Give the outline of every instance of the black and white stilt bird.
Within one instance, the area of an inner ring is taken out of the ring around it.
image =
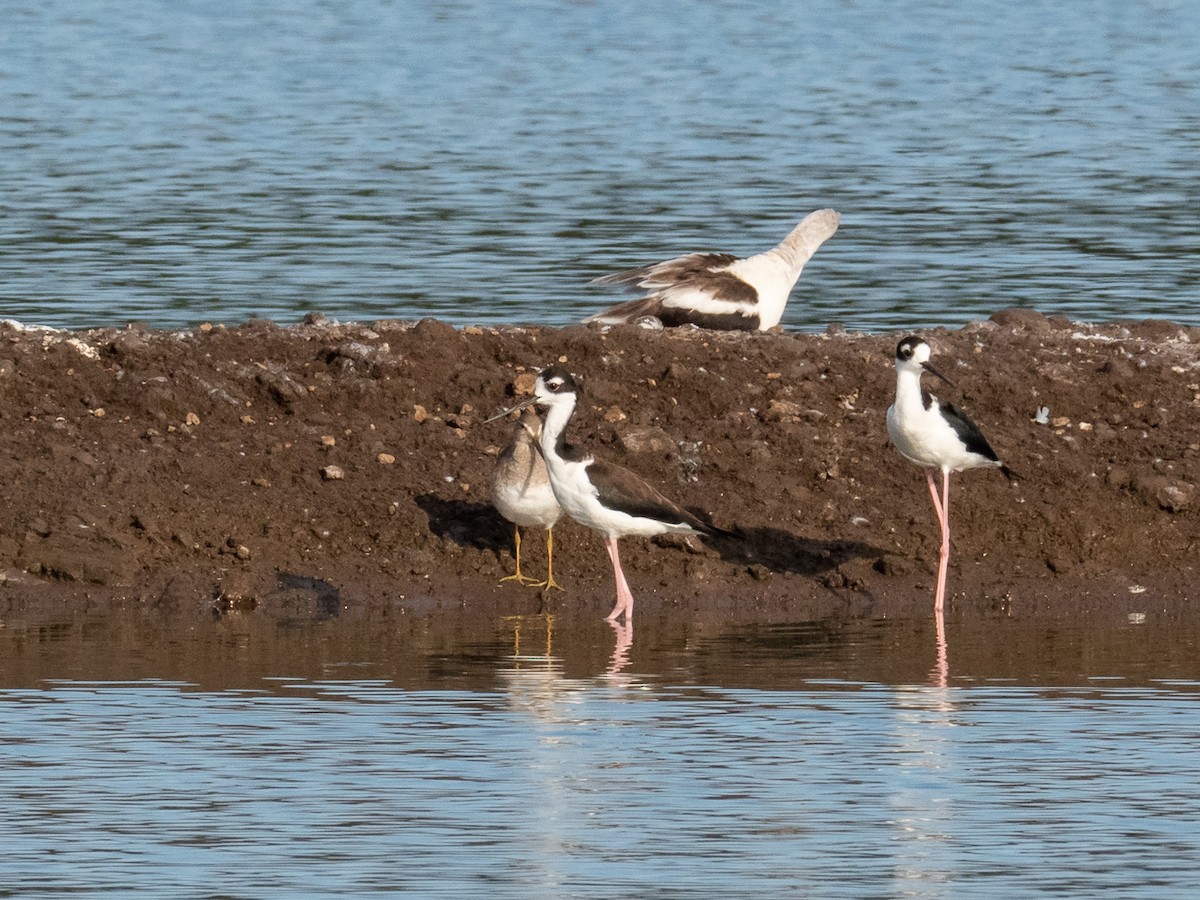
[[[809,213],[780,244],[764,253],[741,259],[729,253],[694,253],[651,265],[594,279],[593,284],[626,286],[648,292],[643,297],[617,305],[584,321],[604,324],[622,324],[653,316],[668,328],[688,324],[720,330],[766,331],[779,323],[792,290],[808,260],[837,229],[841,216],[830,208]]]
[[[950,384],[949,380],[930,364],[931,348],[920,336],[909,336],[900,341],[896,349],[895,364],[897,375],[896,399],[887,412],[887,427],[892,443],[905,458],[924,468],[931,497],[941,528],[942,539],[935,599],[935,611],[943,610],[950,545],[949,504],[950,473],[985,467],[999,468],[1006,477],[1013,478],[1013,473],[1000,460],[978,427],[960,410],[950,403],[944,403],[922,387],[921,376],[926,371]],[[940,498],[934,476],[935,469],[942,472],[942,490]]]
[[[651,536],[668,533],[717,535],[723,533],[673,502],[629,470],[597,459],[592,453],[570,444],[565,438],[565,429],[575,409],[581,387],[575,376],[563,365],[554,365],[543,371],[535,382],[534,397],[513,408],[518,409],[533,403],[547,408],[540,444],[554,494],[562,508],[570,517],[603,536],[613,569],[616,586],[616,604],[607,619],[614,622],[624,616],[626,624],[632,621],[634,599],[620,563],[617,539],[628,536]]]
[[[514,524],[516,573],[501,579],[501,583],[512,580],[538,587],[563,589],[553,578],[553,528],[563,512],[551,488],[548,472],[538,444],[542,429],[541,421],[534,409],[526,408],[522,412],[510,443],[501,453],[493,471],[491,483],[493,504],[503,517]],[[547,577],[540,582],[521,574],[521,527],[540,527],[546,529]]]

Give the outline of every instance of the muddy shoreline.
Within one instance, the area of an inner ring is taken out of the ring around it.
[[[622,557],[643,618],[743,623],[799,621],[832,616],[924,616],[931,602],[939,535],[921,473],[889,447],[883,415],[892,398],[895,334],[741,334],[633,328],[456,328],[434,320],[337,325],[316,314],[291,327],[261,321],[172,332],[137,327],[65,332],[0,325],[0,453],[7,490],[0,512],[0,596],[8,619],[131,610],[153,615],[257,614],[276,618],[505,616],[551,611],[602,617],[612,604],[611,570],[599,538],[563,521],[555,533],[555,572],[565,594],[497,583],[512,570],[512,529],[490,508],[488,476],[511,425],[482,421],[527,388],[538,368],[562,360],[585,380],[575,435],[740,537],[719,541],[626,540]],[[1011,484],[994,471],[957,476],[952,504],[955,540],[947,602],[949,616],[1190,617],[1200,526],[1200,330],[1156,321],[1087,326],[1025,310],[1006,310],[960,329],[925,332],[962,405],[1021,479]],[[525,543],[525,568],[543,572],[544,542],[534,533]]]

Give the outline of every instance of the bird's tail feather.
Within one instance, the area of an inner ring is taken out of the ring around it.
[[[613,324],[625,324],[644,316],[657,316],[661,309],[661,305],[657,298],[646,297],[627,301],[613,306],[600,313],[584,319],[584,323]]]

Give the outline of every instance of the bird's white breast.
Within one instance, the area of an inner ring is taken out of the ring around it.
[[[608,537],[650,536],[673,532],[687,533],[693,531],[690,526],[663,522],[652,519],[636,517],[624,512],[608,508],[601,503],[598,492],[587,476],[587,466],[591,461],[590,456],[585,462],[570,462],[560,458],[547,460],[550,477],[556,498],[564,511],[574,520]]]
[[[552,458],[547,460],[551,483],[555,497],[562,508],[570,517],[588,527],[604,532],[607,528],[603,517],[606,511],[599,502],[596,489],[586,477],[586,462],[573,462],[557,458]]]
[[[561,509],[544,470],[538,471],[540,467],[540,456],[529,469],[526,477],[495,478],[492,487],[492,503],[505,519],[523,527],[538,526],[547,527],[555,523],[561,514]]]
[[[935,397],[929,409],[925,408],[918,393],[914,404],[909,397],[899,396],[887,413],[887,427],[892,443],[905,458],[921,466],[955,472],[979,465],[979,455],[969,452],[953,428],[942,416],[939,404]]]

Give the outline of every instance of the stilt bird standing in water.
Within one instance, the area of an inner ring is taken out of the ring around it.
[[[892,443],[905,458],[924,468],[931,497],[941,528],[941,544],[937,585],[935,591],[935,611],[943,610],[950,546],[949,503],[950,474],[972,468],[986,467],[999,468],[1006,477],[1013,478],[1013,473],[1000,460],[978,427],[961,411],[949,402],[943,403],[921,385],[921,375],[926,371],[950,384],[948,380],[930,364],[931,348],[925,340],[917,336],[908,336],[898,343],[895,358],[897,376],[896,399],[887,412],[887,426]],[[942,474],[942,490],[940,498],[934,476],[938,469]]]

